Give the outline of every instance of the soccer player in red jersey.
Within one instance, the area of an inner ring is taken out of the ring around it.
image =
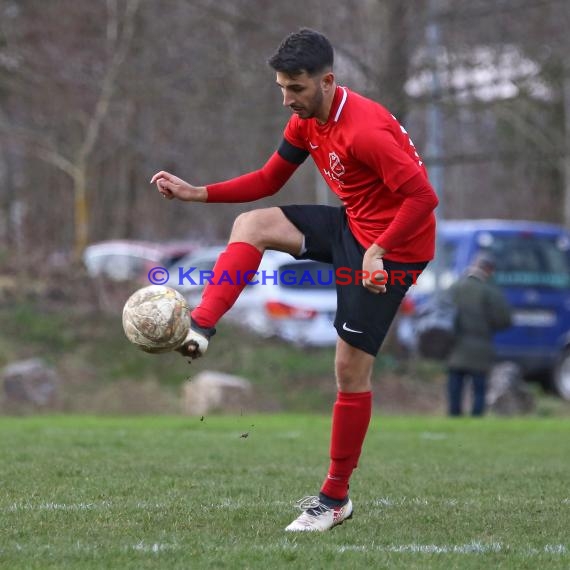
[[[310,154],[330,189],[341,199],[343,206],[296,205],[251,210],[236,217],[227,248],[216,261],[213,283],[205,287],[201,302],[191,313],[192,326],[181,352],[193,359],[205,352],[218,320],[235,302],[245,285],[242,279],[228,280],[227,275],[254,275],[266,249],[288,252],[293,256],[332,263],[335,267],[363,271],[364,280],[337,286],[337,312],[334,324],[338,334],[335,361],[337,396],[333,409],[329,468],[318,496],[308,497],[298,502],[303,513],[285,529],[289,531],[326,531],[351,517],[353,508],[348,494],[349,480],[358,462],[372,412],[371,378],[373,362],[401,302],[413,280],[433,257],[435,238],[434,210],[438,201],[423,164],[407,132],[384,107],[336,83],[333,68],[333,48],[325,36],[308,28],[288,35],[268,62],[276,73],[276,81],[283,94],[283,105],[292,110],[281,144],[261,169],[230,180],[204,186],[194,186],[167,172],[160,171],[151,178],[164,198],[198,202],[250,202],[276,193]],[[379,282],[371,278],[381,270],[408,277]],[[217,285],[215,276],[227,276]]]

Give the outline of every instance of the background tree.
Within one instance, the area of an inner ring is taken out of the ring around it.
[[[283,3],[254,0],[144,0],[108,0],[99,3],[82,0],[0,0],[0,232],[7,247],[44,256],[56,251],[79,251],[90,241],[115,238],[225,240],[235,215],[252,205],[203,206],[161,202],[148,182],[153,172],[164,167],[198,184],[221,180],[260,166],[278,144],[290,111],[281,107],[281,96],[266,60],[286,34],[305,25],[324,31],[335,44],[338,82],[384,102],[409,130],[432,171],[437,164],[441,167],[440,191],[446,217],[516,217],[568,223],[560,206],[570,185],[567,147],[570,99],[567,59],[570,3],[559,0],[407,0],[349,0],[337,5],[321,0],[293,0]],[[315,168],[308,160],[282,191],[259,205],[336,201],[324,187]],[[437,46],[428,45],[426,30],[437,30]],[[435,154],[427,147],[435,132],[441,138]]]

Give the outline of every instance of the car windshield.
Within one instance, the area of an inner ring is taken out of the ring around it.
[[[477,249],[491,252],[497,260],[497,268],[494,278],[496,283],[501,286],[518,287],[547,287],[557,289],[570,289],[570,239],[565,235],[556,235],[531,232],[502,232],[482,231],[477,234],[476,239]],[[428,294],[436,288],[436,274],[440,275],[438,283],[441,288],[448,288],[459,276],[455,269],[459,243],[452,239],[441,239],[437,245],[437,258],[431,262],[418,279],[416,290]]]
[[[446,240],[440,239],[437,244],[437,256],[426,268],[419,277],[415,286],[417,291],[423,293],[430,293],[438,287],[444,289],[448,288],[455,280],[456,276],[453,270],[459,244],[454,240]]]
[[[565,236],[556,236],[531,232],[509,233],[498,233],[483,232],[478,237],[478,243],[493,254],[497,260],[497,268],[495,274],[495,280],[500,286],[521,287],[546,287],[558,289],[565,289],[570,288],[570,240]]]
[[[320,290],[335,289],[334,269],[330,264],[312,261],[302,261],[288,264],[284,264],[279,267],[279,285],[284,288]]]

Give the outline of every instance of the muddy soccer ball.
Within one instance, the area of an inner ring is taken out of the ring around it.
[[[125,333],[129,341],[140,349],[150,353],[162,353],[176,349],[183,343],[189,330],[190,324],[189,308],[185,299],[177,290],[161,285],[152,285],[137,290],[126,302],[123,311],[122,320]]]

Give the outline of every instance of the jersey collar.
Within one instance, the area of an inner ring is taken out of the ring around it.
[[[345,87],[337,86],[335,92],[329,113],[326,123],[320,123],[315,121],[318,129],[327,129],[334,124],[338,122],[342,112],[348,96],[348,91]]]
[[[347,99],[348,93],[346,88],[341,86],[337,86],[337,87],[329,115],[328,122],[332,120],[335,124],[339,119],[342,112]]]

